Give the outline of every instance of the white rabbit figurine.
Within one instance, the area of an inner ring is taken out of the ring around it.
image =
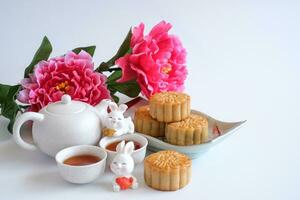
[[[114,136],[118,136],[129,133],[134,133],[134,125],[132,121],[131,117],[124,118],[124,113],[128,107],[124,104],[121,104],[118,108],[118,105],[114,102],[110,102],[109,105],[110,110],[111,110],[107,115],[106,120],[104,120],[104,127],[108,129],[112,129],[115,131],[113,135]]]
[[[95,106],[96,108],[97,113],[100,117],[101,125],[101,127],[103,127],[107,118],[108,114],[107,109],[108,108],[110,103],[112,102],[111,99],[103,99],[99,104]]]
[[[112,183],[113,189],[113,191],[118,192],[121,190],[125,190],[130,188],[135,189],[139,188],[138,187],[138,183],[136,178],[131,174],[134,168],[134,161],[131,155],[133,153],[134,149],[134,143],[132,142],[128,142],[125,146],[125,142],[124,140],[118,144],[116,148],[117,153],[115,157],[113,159],[110,165],[111,172],[112,171],[115,175],[115,176]]]

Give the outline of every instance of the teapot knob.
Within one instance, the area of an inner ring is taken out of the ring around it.
[[[62,104],[69,104],[71,101],[71,97],[70,96],[65,94],[65,95],[62,96],[61,99]]]

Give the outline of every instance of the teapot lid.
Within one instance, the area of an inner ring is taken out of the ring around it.
[[[84,110],[86,107],[85,103],[77,101],[72,101],[70,96],[68,95],[64,95],[61,97],[61,101],[49,104],[46,108],[46,111],[50,113],[59,114],[73,114],[78,113]]]

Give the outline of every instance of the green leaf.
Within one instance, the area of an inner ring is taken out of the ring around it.
[[[121,57],[122,57],[128,53],[132,52],[131,51],[130,45],[132,34],[131,27],[127,35],[117,52],[110,60],[106,62],[102,62],[99,67],[94,70],[98,72],[107,71],[110,67],[115,65],[115,61]]]
[[[135,81],[137,80],[130,80],[130,81],[119,83],[118,82],[108,83],[108,88],[113,90],[117,90],[117,91],[126,95],[130,97],[134,97],[138,96],[141,90],[139,84]]]
[[[118,71],[114,71],[107,79],[107,82],[110,82],[118,80],[120,77],[121,79],[122,73],[122,71],[120,70],[116,70]]]
[[[1,104],[5,102],[7,95],[11,86],[2,84],[0,84],[0,107],[1,105]]]
[[[113,94],[111,94],[112,97],[117,104],[119,101],[119,97]]]
[[[96,47],[97,46],[92,45],[94,46],[80,47],[76,48],[72,50],[73,52],[77,54],[80,53],[81,50],[83,50],[87,52],[88,53],[93,57]]]
[[[49,57],[52,51],[52,46],[50,42],[46,36],[44,36],[44,37],[41,44],[39,48],[35,54],[31,62],[27,68],[25,70],[24,74],[24,78],[29,77],[29,74],[33,72],[34,66],[39,62],[43,60],[48,60]]]
[[[111,95],[115,94],[117,91],[116,89],[110,87],[108,88],[109,90]]]
[[[20,108],[16,102],[15,99],[16,99],[16,95],[20,89],[20,85],[9,86],[0,84],[0,89],[1,87],[0,91],[2,92],[3,91],[7,89],[8,86],[9,88],[6,97],[1,103],[1,113],[2,115],[10,120],[8,127],[8,130],[11,134],[12,132],[13,124],[14,124],[16,116]],[[3,94],[1,93],[1,95],[2,96]],[[4,88],[6,89],[3,89]]]

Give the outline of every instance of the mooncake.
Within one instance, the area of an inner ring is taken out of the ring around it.
[[[157,121],[164,122],[171,122],[180,121],[190,116],[190,96],[186,94],[178,92],[160,92],[162,93],[157,93],[152,96],[149,101],[150,103],[150,114],[152,118],[157,119]]]
[[[165,124],[164,122],[160,122],[154,119],[150,116],[149,110],[149,106],[147,105],[139,107],[137,110],[136,110],[134,119],[135,131],[141,133],[155,137],[163,137],[165,134]]]
[[[174,191],[184,187],[190,182],[191,176],[191,161],[189,157],[183,154],[177,152],[175,151],[167,150],[165,151],[161,151],[150,155],[145,158],[144,163],[144,176],[146,184],[150,187],[158,190],[167,191]]]
[[[189,145],[198,144],[207,142],[208,138],[208,123],[207,119],[199,115],[195,114],[191,114],[189,117],[179,122],[175,122],[167,124],[166,127],[165,133],[166,141],[171,144],[180,145],[184,146]]]

